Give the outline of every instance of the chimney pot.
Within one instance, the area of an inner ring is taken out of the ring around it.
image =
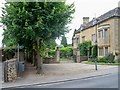
[[[89,21],[89,17],[83,17],[83,26],[85,26]]]

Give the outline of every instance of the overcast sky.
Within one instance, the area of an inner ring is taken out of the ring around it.
[[[71,41],[73,34],[74,30],[79,28],[83,21],[82,18],[85,17],[90,17],[90,20],[94,19],[92,18],[96,16],[97,17],[109,11],[110,10],[114,9],[114,8],[118,7],[118,3],[120,0],[67,0],[68,2],[72,1],[71,2],[73,1],[75,5],[75,11],[76,9],[74,16],[74,18],[71,25],[70,24],[70,28],[73,29],[66,35],[68,38],[68,43],[72,43],[72,39]]]
[[[73,3],[74,1],[75,7],[75,12],[73,16],[74,16],[74,17],[71,24],[69,25],[70,29],[73,29],[66,35],[68,44],[71,44],[72,42],[72,38],[74,30],[79,28],[82,23],[83,20],[81,19],[84,17],[90,17],[90,20],[92,20],[92,18],[96,16],[97,17],[109,11],[110,10],[114,9],[114,8],[118,7],[118,3],[120,0],[67,0],[67,3]],[[3,32],[1,27],[0,30],[0,48],[2,45],[2,37],[3,39],[2,34]],[[4,0],[3,0],[1,0],[0,5],[0,7],[4,6],[2,4],[3,1],[4,3]],[[57,40],[57,43],[60,44],[60,42],[61,41]],[[0,9],[0,15],[1,13],[1,8]]]

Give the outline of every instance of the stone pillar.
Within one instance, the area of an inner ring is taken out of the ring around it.
[[[73,52],[73,58],[74,62],[78,62],[76,60],[76,49],[74,47]]]
[[[116,50],[115,53],[115,62],[120,62],[120,51]]]
[[[46,53],[46,57],[50,56],[48,54],[49,49],[47,47],[46,51],[45,55]]]
[[[59,47],[57,47],[56,52],[56,62],[59,62],[60,60],[60,52]]]
[[[77,63],[80,63],[80,51],[78,47],[76,50],[76,59]]]
[[[115,55],[115,60],[117,63],[120,59],[120,24],[119,26],[120,22],[120,19],[116,17],[115,19],[114,17],[114,31],[113,35],[114,33],[114,38],[113,39],[114,43]]]

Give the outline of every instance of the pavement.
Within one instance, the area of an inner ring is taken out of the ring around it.
[[[50,83],[38,84],[25,86],[21,86],[18,88],[118,88],[118,74],[117,72],[113,72],[113,73],[106,74],[92,77],[86,78],[82,78],[72,79],[64,81],[54,82]],[[12,88],[13,90],[16,88]]]
[[[28,63],[27,62],[25,72],[19,77],[18,78],[16,81],[12,82],[2,83],[2,88],[18,87],[23,86],[27,86],[31,85],[40,84],[51,83],[64,81],[68,80],[79,79],[93,77],[103,75],[109,74],[115,72],[113,71],[118,71],[118,66],[101,65],[98,65],[98,69],[96,72],[95,67],[95,65],[91,65],[78,63],[68,63],[52,64],[43,64],[43,72],[45,73],[41,74],[36,74],[36,68],[30,64]]]

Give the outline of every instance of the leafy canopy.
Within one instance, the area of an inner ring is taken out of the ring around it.
[[[67,45],[67,40],[64,34],[62,37],[61,43],[65,48]]]
[[[44,48],[44,44],[41,44],[45,42],[45,41],[49,41],[50,39],[54,39],[62,35],[66,32],[68,31],[66,25],[71,22],[72,18],[72,16],[71,16],[74,12],[74,4],[68,5],[65,4],[65,2],[8,2],[5,4],[5,8],[3,8],[2,13],[3,11],[2,18],[2,22],[6,27],[4,31],[4,36],[3,43],[8,46],[13,45],[19,44],[22,45],[27,48],[33,48],[33,46],[36,46],[36,38],[39,37],[40,39],[41,49],[42,45]]]

